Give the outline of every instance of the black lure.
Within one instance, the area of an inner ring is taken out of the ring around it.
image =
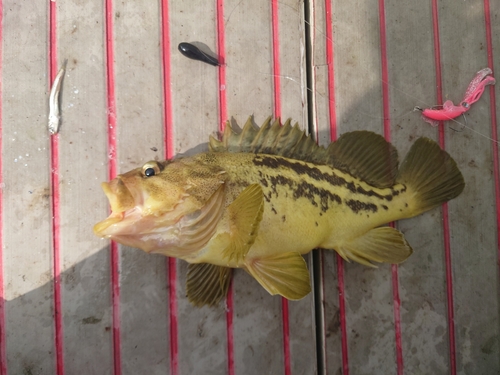
[[[218,59],[207,54],[200,50],[199,48],[192,44],[183,42],[178,45],[179,51],[185,56],[191,59],[198,60],[209,64],[215,66],[219,66],[219,62]]]

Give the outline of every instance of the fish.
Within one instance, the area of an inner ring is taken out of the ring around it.
[[[54,79],[50,93],[49,98],[49,106],[48,127],[49,133],[52,135],[58,134],[59,130],[61,117],[60,114],[60,98],[59,98],[67,63],[66,59]]]
[[[377,263],[402,263],[414,252],[401,231],[386,224],[397,220],[414,217],[457,197],[466,185],[455,160],[435,142],[427,138],[417,139],[399,167],[397,150],[380,135],[367,131],[346,132],[327,147],[318,146],[315,141],[290,120],[281,125],[280,120],[268,118],[259,129],[250,117],[241,130],[228,122],[220,140],[210,136],[209,151],[164,161],[150,161],[101,185],[111,205],[111,215],[94,226],[94,234],[144,251],[182,259],[189,263],[186,284],[187,297],[194,306],[217,305],[227,294],[233,269],[245,269],[270,295],[280,295],[290,300],[299,300],[311,291],[310,275],[303,255],[317,248],[337,251],[343,259],[375,268]]]

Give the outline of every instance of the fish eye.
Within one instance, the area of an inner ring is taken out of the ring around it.
[[[155,175],[155,170],[152,168],[147,168],[144,172],[144,173],[146,177],[150,177]]]
[[[155,162],[152,161],[147,163],[142,167],[142,171],[143,177],[151,177],[156,175],[159,174],[161,170],[159,164],[156,162]]]

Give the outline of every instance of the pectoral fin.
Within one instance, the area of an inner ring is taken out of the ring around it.
[[[377,267],[371,261],[397,264],[403,262],[414,252],[405,239],[403,234],[399,231],[391,227],[380,227],[371,230],[365,234],[346,243],[336,249],[339,254],[347,261],[352,260],[371,267]]]
[[[201,263],[197,264],[189,264],[188,268],[186,288],[189,301],[194,305],[198,307],[206,305],[213,306],[219,303],[226,295],[229,287],[232,269],[207,263]]]
[[[245,189],[228,207],[230,227],[230,244],[223,250],[222,255],[230,261],[234,259],[238,262],[243,259],[254,242],[258,232],[259,226],[263,213],[264,205],[262,188],[257,184],[252,184]]]
[[[185,215],[180,221],[180,237],[181,251],[185,252],[193,249],[198,250],[208,242],[215,232],[216,227],[223,213],[223,208],[225,185],[221,183],[221,185],[200,210],[198,210],[191,214]]]
[[[272,295],[279,294],[288,299],[293,300],[297,300],[302,298],[308,294],[311,290],[309,273],[305,262],[302,256],[297,252],[290,252],[282,254],[258,259],[253,259],[246,263],[247,271]]]

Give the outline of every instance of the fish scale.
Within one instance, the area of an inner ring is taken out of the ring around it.
[[[264,216],[261,226],[259,239],[246,256],[250,257],[273,253],[273,249],[279,252],[279,248],[294,246],[299,253],[304,254],[317,247],[335,248],[339,239],[351,238],[376,226],[408,216],[409,207],[404,195],[407,186],[400,184],[390,188],[377,189],[356,178],[327,166],[322,166],[281,157],[258,154],[242,154],[220,153],[210,161],[223,168],[227,173],[231,199],[237,196],[250,184],[259,183],[262,187],[265,203]],[[199,261],[205,261],[210,258],[216,258],[215,253],[219,250],[215,247],[210,251],[204,252]],[[308,237],[299,240],[289,234],[297,227]],[[285,216],[285,221],[276,222],[274,216]],[[241,267],[245,264],[231,264],[232,267]],[[231,184],[232,180],[245,182]],[[246,165],[245,170],[240,169],[240,165]],[[222,260],[219,265],[228,265]],[[204,160],[204,154],[199,159]],[[293,207],[292,214],[289,207]],[[364,218],[358,223],[360,217]]]

